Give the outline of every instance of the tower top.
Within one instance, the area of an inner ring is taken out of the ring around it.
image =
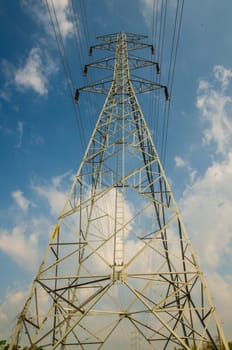
[[[156,70],[156,74],[160,73],[159,62],[147,59],[130,53],[134,51],[147,48],[151,48],[151,54],[154,55],[154,48],[152,44],[145,43],[141,40],[148,37],[141,35],[122,32],[96,37],[103,42],[90,47],[89,54],[91,57],[93,53],[93,49],[98,49],[113,52],[112,56],[107,56],[106,58],[102,58],[85,65],[83,75],[86,76],[89,68],[95,68],[114,71],[111,77],[107,76],[99,81],[91,83],[76,90],[75,97],[75,102],[78,103],[79,99],[80,91],[86,91],[90,92],[108,94],[111,85],[115,79],[118,70],[122,68],[122,60],[124,63],[124,69],[126,69],[127,78],[132,84],[136,94],[152,91],[152,90],[163,89],[165,94],[166,102],[170,99],[167,86],[154,81],[145,79],[139,76],[133,74],[133,71],[150,66],[154,66]],[[120,61],[120,57],[124,57]],[[127,69],[125,66],[126,63]]]
[[[139,34],[123,32],[117,32],[119,33],[105,34],[107,35],[97,36],[96,38],[97,40],[106,41],[106,42],[116,40],[120,37],[124,36],[127,40],[131,40],[136,41],[142,40],[148,38],[148,36]]]

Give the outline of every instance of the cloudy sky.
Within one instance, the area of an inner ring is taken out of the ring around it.
[[[1,38],[0,63],[0,151],[1,168],[0,205],[0,338],[8,338],[13,328],[21,305],[38,268],[51,233],[64,202],[74,174],[80,163],[85,148],[103,101],[101,97],[83,97],[78,107],[74,109],[72,88],[87,84],[82,75],[83,65],[89,61],[88,47],[95,44],[95,36],[122,31],[149,35],[148,42],[155,41],[154,24],[155,12],[160,13],[162,1],[144,0],[81,0],[75,1],[55,0],[56,18],[59,23],[62,41],[55,37],[50,21],[47,3],[52,14],[52,1],[36,2],[29,0],[2,0],[0,6],[0,34]],[[166,171],[203,271],[228,339],[232,339],[232,267],[232,93],[232,24],[231,20],[232,0],[187,0],[184,7],[173,88],[171,98],[165,161]],[[167,0],[167,31],[165,39],[166,51],[170,53],[168,35],[172,28],[177,0]],[[164,51],[161,67],[164,81],[168,59]],[[161,140],[159,131],[152,130],[159,151]],[[74,15],[70,15],[70,4],[73,4]],[[154,116],[144,114],[150,122]],[[89,81],[97,76],[91,73]],[[159,121],[162,126],[162,114]]]

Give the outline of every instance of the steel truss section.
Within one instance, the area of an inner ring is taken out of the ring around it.
[[[102,109],[64,207],[53,232],[45,255],[33,284],[31,291],[19,318],[9,350],[21,347],[32,349],[129,349],[132,343],[131,337],[135,336],[142,349],[201,349],[210,344],[212,349],[217,349],[222,345],[228,350],[228,346],[180,214],[136,96],[135,89],[130,74],[130,66],[128,60],[128,47],[141,48],[144,37],[131,34],[120,33],[99,38],[104,42],[96,47],[107,49],[115,47],[114,76]]]

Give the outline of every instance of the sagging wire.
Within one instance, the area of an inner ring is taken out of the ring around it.
[[[90,42],[89,31],[88,18],[86,8],[86,2],[79,2],[79,10],[77,7],[77,3],[73,0],[68,0],[71,1],[72,12],[75,13],[80,13],[80,23],[82,26],[83,30],[82,30],[84,38],[83,42],[87,44],[86,45],[85,49],[83,49],[82,42],[80,35],[80,29],[78,32],[79,45],[82,58],[82,72],[84,72],[84,68],[86,63],[84,59],[83,51],[89,52]],[[95,126],[96,120],[93,115],[92,108],[93,105],[94,110],[97,111],[96,100],[96,96],[90,95],[92,94],[87,94],[86,96],[86,100],[89,118],[88,121],[90,124],[90,129],[93,130]],[[84,86],[87,82],[87,86],[89,82],[86,74],[82,74],[85,76],[85,81],[82,82]]]
[[[172,95],[175,71],[177,56],[178,49],[179,45],[181,29],[182,17],[183,19],[184,0],[177,0],[177,7],[176,11],[174,29],[172,43],[170,60],[168,72],[168,77],[167,84],[169,88],[170,95]],[[166,103],[165,108],[164,123],[162,139],[162,145],[161,149],[162,149],[161,157],[163,165],[165,165],[167,145],[168,134],[170,114],[170,103]]]
[[[85,137],[83,132],[84,130],[81,118],[80,117],[80,112],[77,108],[73,100],[73,94],[75,90],[74,84],[73,80],[70,66],[68,60],[64,43],[63,38],[60,27],[55,7],[54,2],[53,0],[50,0],[50,6],[49,4],[49,0],[45,0],[52,27],[54,32],[55,38],[63,67],[69,92],[74,110],[75,119],[77,127],[79,139],[80,139],[82,149],[84,152],[86,142],[85,141]]]
[[[152,39],[157,41],[155,47],[157,47],[157,60],[160,64],[162,66],[164,55],[165,53],[165,62],[169,61],[167,72],[167,81],[166,85],[168,86],[169,94],[171,96],[173,88],[174,77],[177,55],[180,37],[181,25],[183,14],[184,0],[177,0],[174,21],[171,43],[168,45],[169,40],[166,35],[168,4],[167,0],[162,0],[162,3],[158,0],[154,0],[153,5],[152,30]],[[159,89],[152,94],[152,111],[151,116],[153,116],[153,123],[151,120],[151,128],[154,135],[155,143],[159,153],[163,166],[165,163],[168,135],[170,112],[170,102],[163,102]],[[162,77],[162,68],[161,72],[157,78],[158,83],[163,80]],[[171,47],[168,54],[167,47]]]
[[[158,0],[154,0],[153,7],[153,15],[155,19],[153,25],[156,26],[152,28],[152,32],[154,32],[153,36],[155,41],[155,51],[157,55],[157,59],[156,59],[159,63],[160,67],[162,66],[165,35],[166,16],[167,12],[167,0],[160,2]],[[159,118],[161,107],[160,105],[162,100],[161,95],[161,90],[157,90],[152,94],[153,102],[153,120],[151,124],[151,129],[154,136],[155,141],[157,149],[159,149],[159,143],[160,135],[159,131],[160,127]],[[159,75],[157,75],[157,82],[159,85],[162,80],[162,68]]]

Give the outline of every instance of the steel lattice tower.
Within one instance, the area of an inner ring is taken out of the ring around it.
[[[202,349],[210,345],[210,349],[218,349],[223,344],[225,349],[229,349],[181,217],[136,96],[137,93],[157,89],[163,89],[168,100],[168,92],[165,86],[131,75],[131,71],[138,68],[153,65],[159,70],[158,63],[133,55],[130,52],[139,49],[153,47],[143,42],[146,37],[142,35],[119,33],[98,37],[102,42],[90,48],[90,55],[93,49],[101,49],[109,51],[112,55],[85,66],[84,73],[91,67],[103,68],[113,71],[113,76],[91,84],[76,91],[76,101],[81,90],[107,93],[107,96],[63,210],[52,234],[49,245],[15,329],[10,348],[20,346],[32,349],[129,349],[133,343],[132,334],[140,349]]]

